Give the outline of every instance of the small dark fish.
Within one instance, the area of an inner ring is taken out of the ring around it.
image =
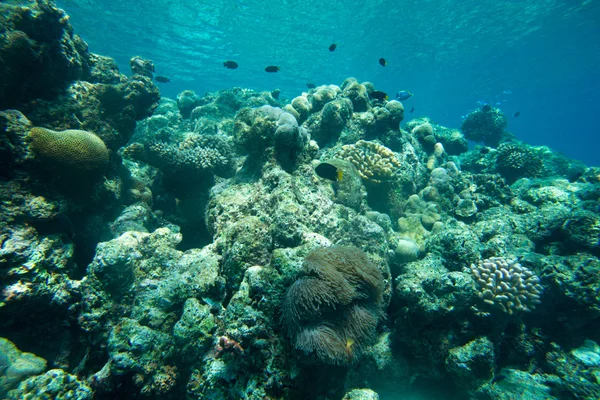
[[[380,65],[384,67],[387,65],[387,61],[383,58],[381,58],[378,60]]]
[[[507,376],[503,375],[495,375],[493,379],[492,379],[490,383],[493,384],[501,381],[507,378]]]
[[[485,104],[481,109],[482,112],[489,112],[493,109],[492,108],[489,104]]]
[[[388,95],[384,92],[376,90],[374,90],[368,95],[372,98],[381,101],[387,100],[388,99]]]
[[[413,96],[413,95],[411,92],[404,90],[400,91],[399,91],[396,96],[396,99],[400,101],[404,101],[407,100]]]
[[[319,177],[320,177],[334,181],[338,181],[342,180],[343,176],[343,171],[335,166],[328,162],[323,162],[316,166],[315,171]]]
[[[514,113],[513,116],[514,118],[515,116],[515,118],[520,116],[521,113],[518,111]]]
[[[279,71],[280,69],[280,67],[276,66],[267,66],[265,69],[265,71],[271,73],[275,73]]]
[[[329,47],[329,51],[332,52],[336,50],[337,46],[337,44],[333,43],[335,44],[331,44]]]
[[[413,108],[412,106],[409,112],[412,113],[413,113],[415,109],[414,105]]]
[[[312,88],[316,88],[316,85],[312,83],[308,83],[306,84],[307,88],[312,89]]]
[[[234,69],[238,68],[238,64],[234,61],[229,61],[231,60],[223,62],[224,67],[225,67],[229,69]]]
[[[163,83],[169,83],[170,81],[170,79],[169,78],[164,76],[158,76],[160,75],[154,77],[155,81]]]

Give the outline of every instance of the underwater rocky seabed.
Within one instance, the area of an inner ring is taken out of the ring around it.
[[[120,73],[112,59],[87,52],[87,45],[74,33],[65,14],[48,1],[37,1],[26,7],[1,3],[0,53],[0,199],[0,397],[12,399],[206,398],[211,399],[381,399],[402,398],[453,399],[600,399],[599,297],[600,281],[600,168],[589,168],[549,150],[516,141],[506,129],[506,119],[499,109],[481,109],[469,114],[460,130],[440,126],[425,118],[405,121],[402,103],[369,99],[373,85],[350,78],[339,85],[320,86],[287,102],[279,94],[235,88],[201,96],[186,90],[175,100],[162,98],[152,80],[152,61],[133,57],[131,78]],[[467,139],[482,143],[468,151]]]

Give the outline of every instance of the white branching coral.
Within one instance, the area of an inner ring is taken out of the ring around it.
[[[498,307],[509,314],[513,314],[514,311],[530,311],[534,309],[536,304],[540,304],[540,299],[543,289],[539,282],[539,279],[532,271],[513,260],[502,257],[493,257],[479,262],[478,265],[471,264],[471,271],[480,287],[480,291],[479,296],[487,303]]]
[[[385,180],[389,180],[393,178],[397,169],[401,166],[400,162],[392,151],[386,147],[374,142],[359,140],[356,144],[350,145],[345,145],[337,152],[336,157],[351,162],[357,169],[362,179],[374,183],[380,183]]]

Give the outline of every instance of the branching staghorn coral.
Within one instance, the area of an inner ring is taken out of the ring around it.
[[[395,170],[401,166],[400,162],[391,150],[377,143],[361,140],[352,145],[345,145],[336,153],[336,157],[349,161],[356,167],[362,179],[368,182],[375,183],[380,183],[386,180],[391,180],[395,174]]]
[[[539,279],[532,271],[513,260],[502,257],[493,257],[479,262],[478,265],[471,264],[470,269],[480,287],[480,291],[479,296],[488,304],[497,306],[505,312],[512,315],[514,311],[530,311],[534,309],[536,304],[540,304],[540,297],[544,288],[539,283]]]

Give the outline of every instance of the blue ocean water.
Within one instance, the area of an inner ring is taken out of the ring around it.
[[[428,116],[439,124],[458,128],[464,115],[486,101],[498,107],[509,116],[509,131],[530,144],[545,145],[591,165],[600,165],[600,2],[596,0],[411,0],[407,1],[369,0],[346,2],[327,0],[282,1],[252,0],[218,0],[210,1],[182,0],[63,0],[57,2],[70,16],[76,32],[88,42],[91,51],[115,58],[122,72],[129,73],[129,59],[135,55],[154,60],[157,74],[168,76],[172,82],[159,85],[164,96],[175,98],[179,92],[189,88],[200,94],[236,86],[262,90],[281,89],[284,96],[292,99],[306,89],[306,83],[339,84],[348,76],[374,83],[377,89],[393,94],[401,89],[411,90],[416,96],[404,103],[407,109],[415,108],[414,116]],[[235,60],[240,67],[232,71],[223,67],[224,60]],[[277,75],[263,72],[267,65],[278,65],[282,69]],[[383,68],[377,61],[383,56],[389,64]],[[333,53],[327,50],[331,42],[339,45]]]

